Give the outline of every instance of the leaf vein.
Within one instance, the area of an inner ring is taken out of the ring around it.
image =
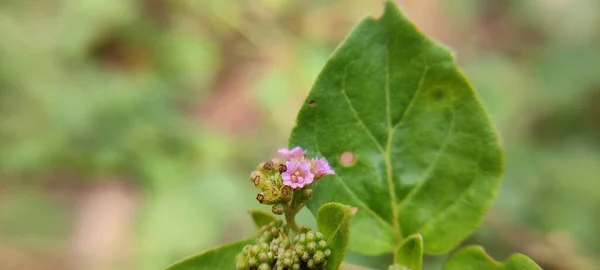
[[[441,153],[446,146],[448,139],[454,130],[455,124],[455,113],[452,109],[453,114],[452,115],[452,119],[451,124],[447,131],[437,152],[432,161],[429,165],[425,171],[424,175],[416,182],[416,186],[398,203],[398,209],[420,190],[427,178],[431,173],[433,169],[437,163]]]
[[[385,150],[383,149],[383,145],[378,141],[374,135],[366,126],[364,122],[360,117],[357,112],[348,96],[346,92],[346,78],[347,74],[346,70],[350,64],[348,64],[345,69],[344,74],[342,80],[341,91],[352,112],[354,116],[358,121],[360,125],[374,142],[381,153],[384,154]]]
[[[421,225],[416,231],[418,232],[435,220],[439,219],[440,217],[444,215],[447,210],[459,202],[462,198],[466,196],[468,192],[472,189],[476,180],[480,173],[479,163],[480,159],[480,156],[478,159],[475,175],[474,175],[472,180],[468,187],[458,196],[450,203],[446,205],[442,211],[439,211],[438,214]]]
[[[417,88],[411,97],[408,104],[402,114],[400,119],[399,119],[398,123],[394,124],[394,125],[392,129],[394,131],[402,124],[405,119],[406,114],[407,114],[412,107],[416,98],[416,97],[420,91],[422,91],[423,86],[426,76],[427,73],[429,69],[429,66],[425,66],[423,69],[421,76],[418,83]]]
[[[402,235],[398,218],[398,211],[396,207],[396,201],[395,186],[393,180],[393,174],[391,160],[391,153],[392,139],[394,131],[392,127],[391,113],[390,88],[389,73],[390,75],[389,47],[386,51],[386,64],[385,81],[386,85],[385,89],[386,101],[386,105],[387,125],[388,133],[384,159],[386,170],[386,179],[388,184],[390,203],[390,208],[392,212],[392,221],[395,237],[399,243],[402,239]]]
[[[340,176],[336,175],[332,175],[334,176],[333,178],[340,182],[342,187],[346,189],[351,196],[359,203],[362,205],[356,205],[359,207],[363,206],[361,207],[367,212],[373,215],[373,217],[387,227],[391,229],[392,228],[390,224],[381,216],[374,211],[370,206],[360,199],[360,198],[347,184],[347,183],[342,180]],[[315,129],[313,133],[314,135],[315,146],[317,153],[323,156],[323,154],[320,149],[317,137],[316,126],[316,124],[314,127]]]

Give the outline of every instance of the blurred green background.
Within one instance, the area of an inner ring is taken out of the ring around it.
[[[161,269],[176,260],[215,245],[251,235],[254,231],[246,211],[262,207],[254,203],[255,191],[247,175],[258,162],[275,154],[277,147],[285,146],[298,109],[328,57],[360,17],[381,14],[382,4],[377,0],[43,0],[0,0],[0,269]],[[479,231],[465,242],[482,244],[497,260],[520,251],[535,259],[545,269],[600,269],[600,2],[593,0],[397,0],[406,14],[426,33],[442,41],[456,52],[457,60],[477,90],[501,134],[507,157],[506,176],[497,200]],[[348,259],[382,269],[389,257],[369,258],[353,255]],[[437,269],[442,257],[428,257],[427,269]],[[304,211],[300,218],[310,224],[313,217]]]

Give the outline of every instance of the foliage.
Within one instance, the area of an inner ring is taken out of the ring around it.
[[[285,163],[277,159],[262,162],[250,176],[254,185],[262,191],[256,196],[259,203],[273,205],[272,213],[285,215],[287,226],[282,228],[261,227],[257,242],[265,244],[265,252],[258,246],[247,245],[238,256],[236,269],[292,269],[320,269],[324,267],[312,262],[306,250],[314,252],[316,242],[307,242],[308,234],[301,233],[295,238],[296,246],[288,254],[287,245],[280,247],[280,243],[290,243],[288,231],[302,232],[295,221],[295,216],[309,197],[309,207],[317,217],[317,226],[331,246],[331,255],[325,265],[329,269],[339,269],[347,247],[362,254],[378,254],[395,251],[394,268],[422,269],[423,253],[438,254],[447,252],[467,237],[480,222],[495,195],[503,168],[501,150],[486,114],[466,80],[457,69],[449,51],[424,36],[404,17],[393,3],[387,2],[382,18],[363,20],[336,51],[322,71],[298,116],[297,123],[290,137],[291,148],[278,151],[288,159]],[[467,251],[459,251],[447,264],[447,269],[458,269],[462,266],[479,266],[482,260]],[[333,175],[312,183],[312,173],[317,174],[319,159],[306,160],[305,153],[298,145],[309,150],[309,154],[325,157],[335,169],[335,174],[325,162],[325,168]],[[535,264],[514,263],[507,266],[516,269],[537,269]],[[181,267],[192,265],[197,261],[209,260],[212,255],[200,254],[189,263],[180,264]],[[277,246],[267,257],[266,243]],[[342,204],[358,206],[358,211]],[[274,264],[268,257],[275,257]],[[289,263],[280,265],[283,259]],[[344,204],[327,203],[333,201]]]
[[[350,248],[361,253],[378,254],[394,251],[404,236],[419,233],[423,235],[425,252],[432,254],[446,253],[469,235],[481,220],[495,195],[503,167],[502,155],[494,132],[484,111],[467,82],[456,68],[449,52],[423,36],[402,16],[394,5],[388,2],[386,11],[380,19],[367,19],[358,25],[326,65],[299,114],[297,126],[292,132],[290,144],[306,147],[311,152],[333,161],[338,172],[334,180],[315,184],[315,197],[308,206],[314,213],[323,202],[336,201],[361,208],[353,222],[354,236]],[[341,154],[350,152],[354,159],[351,164],[343,164]],[[362,230],[370,234],[359,234]]]

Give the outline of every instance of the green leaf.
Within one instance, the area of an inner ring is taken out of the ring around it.
[[[339,269],[345,255],[349,239],[349,233],[350,221],[357,211],[357,209],[355,208],[337,203],[326,203],[318,210],[317,217],[317,223],[318,231],[324,235],[325,240],[329,243],[329,247],[332,252],[328,260],[327,269],[335,270]]]
[[[253,220],[257,228],[259,228],[272,222],[278,220],[275,216],[269,213],[258,210],[251,210],[250,213]]]
[[[421,234],[415,234],[410,236],[403,240],[399,247],[396,251],[394,257],[394,263],[408,268],[412,270],[422,270],[423,254],[423,240]]]
[[[208,270],[219,269],[235,269],[235,257],[242,250],[245,245],[254,243],[255,239],[247,239],[209,250],[208,250],[180,261],[166,268],[166,270],[200,270],[204,269]]]
[[[445,264],[443,269],[446,270],[542,270],[533,260],[522,254],[513,254],[503,262],[497,262],[486,254],[483,248],[479,246],[467,246],[451,256]]]
[[[314,184],[314,196],[307,206],[314,214],[323,203],[334,201],[360,208],[351,225],[352,236],[349,248],[360,253],[374,255],[395,251],[405,236],[420,233],[424,240],[424,253],[441,254],[449,251],[474,231],[496,195],[503,169],[503,157],[495,130],[472,88],[456,66],[451,52],[419,32],[411,22],[402,15],[395,4],[387,0],[385,11],[381,18],[364,18],[335,52],[322,71],[300,111],[290,138],[290,146],[300,146],[309,150],[310,155],[325,156],[336,171],[335,175],[325,177]]]

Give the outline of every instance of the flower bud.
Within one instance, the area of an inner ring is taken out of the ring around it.
[[[239,270],[245,270],[249,268],[249,267],[246,256],[245,256],[241,253],[236,256],[236,269]]]
[[[279,159],[278,158],[274,158],[270,161],[274,164],[275,168],[277,168],[281,165],[286,163],[284,162],[283,162]]]
[[[237,253],[235,264],[236,262],[236,270],[263,269],[271,269],[275,262],[275,257],[269,249],[269,244],[260,242],[255,244],[246,245],[238,255]],[[276,226],[280,226],[280,223],[277,221],[270,224]],[[268,229],[272,228],[268,225],[265,225]]]
[[[281,189],[281,200],[287,202],[289,202],[292,198],[293,194],[293,190],[291,187],[287,186],[283,186]]]
[[[326,249],[328,247],[328,243],[324,240],[320,240],[318,243],[318,248],[321,249]]]
[[[315,234],[311,231],[310,231],[306,233],[306,239],[307,241],[311,241],[311,242],[315,240],[316,239]]]
[[[306,189],[302,189],[301,192],[302,192],[301,195],[303,199],[308,199],[312,197],[313,190],[309,188],[304,188]]]
[[[294,238],[295,242],[294,249],[295,252],[305,264],[309,269],[323,269],[327,263],[327,258],[331,255],[331,251],[328,247],[328,243],[324,238],[322,233],[318,232],[313,232],[312,230],[308,230],[308,231],[301,233]]]
[[[281,252],[279,256],[275,265],[277,270],[278,269],[293,269],[296,264],[298,265],[295,267],[300,267],[300,259],[295,252],[291,249],[288,249],[282,252]]]
[[[304,246],[302,245],[295,245],[294,249],[298,256],[302,256],[304,253],[306,251]]]
[[[319,264],[323,262],[325,258],[325,256],[323,252],[319,250],[318,251],[317,250],[313,256],[313,259],[316,264]]]
[[[272,205],[280,201],[280,192],[276,187],[272,187],[260,193],[257,196],[257,200],[262,204]]]
[[[301,257],[302,260],[304,261],[308,261],[310,258],[310,254],[309,256],[308,252],[304,252],[302,256]]]
[[[281,203],[280,203],[273,205],[272,210],[273,213],[277,215],[282,215],[284,213],[285,209],[285,204]]]
[[[263,226],[259,229],[258,235],[258,243],[261,243],[263,249],[267,250],[269,249],[269,245],[271,245],[273,240],[279,238],[280,234],[280,231],[284,229],[284,224],[282,220],[277,220]]]
[[[268,257],[267,253],[263,252],[262,252],[260,253],[259,253],[257,258],[259,262],[264,263],[268,261]]]
[[[306,245],[308,253],[312,255],[313,254],[315,253],[317,249],[317,245],[316,243],[311,241],[312,242],[308,242]]]
[[[287,166],[284,164],[280,164],[278,168],[279,172],[282,173],[287,171]]]
[[[276,169],[275,165],[272,160],[269,160],[267,161],[262,162],[256,167],[260,170],[267,171],[271,171]]]
[[[264,176],[261,172],[257,171],[253,171],[250,175],[250,178],[253,183],[254,183],[255,187],[263,189],[262,188],[267,184]]]
[[[260,246],[256,245],[254,245],[250,250],[250,254],[251,256],[255,256],[258,255],[261,249]]]
[[[263,204],[263,203],[265,200],[265,196],[264,192],[260,192],[262,193],[258,193],[256,198],[259,203]]]
[[[253,257],[249,257],[247,260],[248,264],[250,267],[254,267],[258,266],[258,262],[257,258]]]

